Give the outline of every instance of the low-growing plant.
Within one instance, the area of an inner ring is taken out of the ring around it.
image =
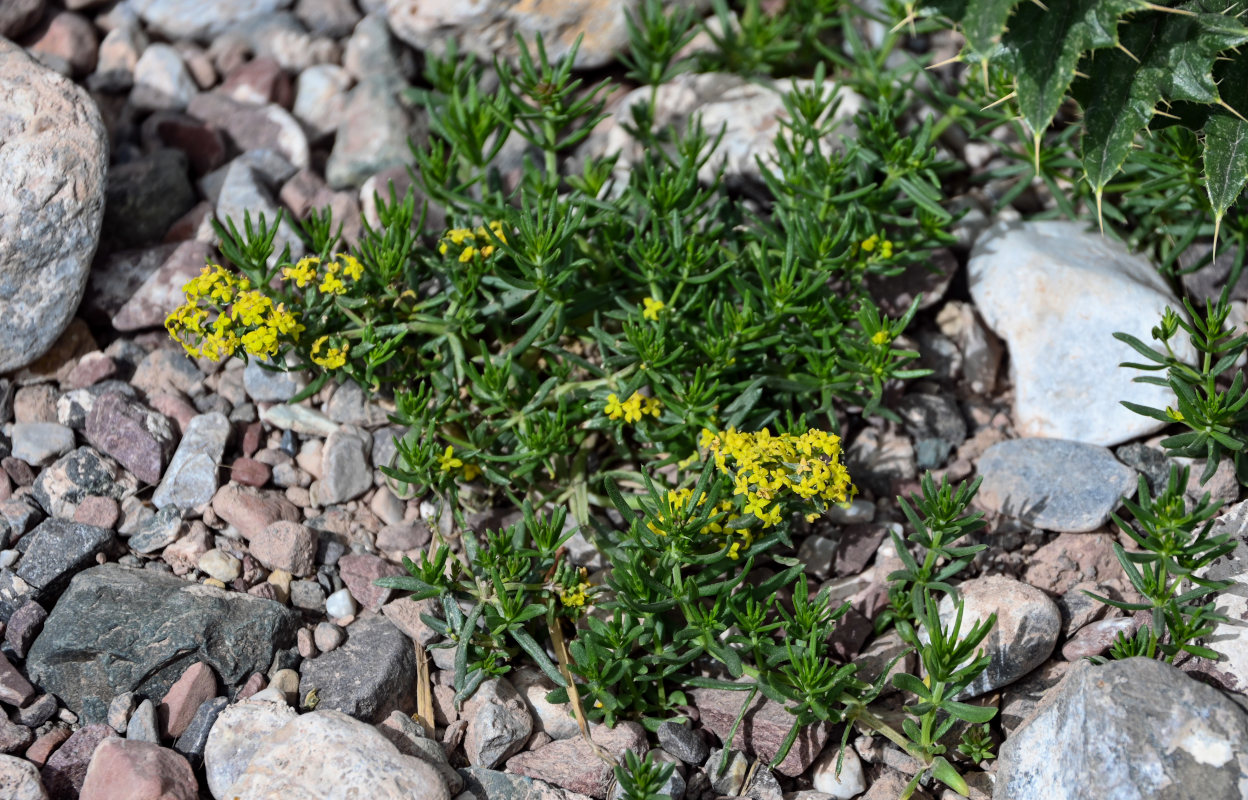
[[[921,300],[894,319],[880,311],[866,280],[924,264],[933,249],[951,241],[931,120],[911,124],[903,112],[914,99],[883,81],[852,118],[856,136],[838,140],[838,91],[821,66],[786,92],[774,158],[757,160],[758,179],[728,182],[717,152],[722,132],[705,130],[696,116],[684,129],[657,126],[657,85],[690,66],[676,55],[688,40],[689,19],[664,16],[652,2],[633,20],[630,72],[650,87],[621,124],[641,146],[635,161],[621,170],[618,154],[571,156],[603,119],[606,83],[586,88],[566,60],[550,61],[540,39],[513,64],[495,63],[496,90],[479,64],[454,54],[427,62],[428,88],[412,93],[429,111],[431,137],[414,149],[416,186],[427,201],[418,212],[415,192],[376,199],[376,220],[348,247],[328,210],[299,225],[306,256],[274,251],[278,222],[219,226],[225,266],[209,265],[166,324],[194,356],[258,358],[281,369],[313,364],[320,372],[298,401],[336,378],[395,395],[398,461],[383,472],[440,501],[434,544],[399,577],[378,582],[437,604],[424,619],[453,651],[456,702],[519,663],[535,663],[556,686],[549,700],[569,703],[588,742],[588,723],[636,719],[651,727],[679,716],[692,688],[742,691],[742,715],[759,694],[790,709],[794,724],[771,763],[782,762],[803,726],[818,722],[857,724],[888,736],[922,764],[906,795],[930,775],[964,794],[967,786],[943,754],[956,720],[984,724],[995,711],[955,700],[988,662],[978,648],[994,621],[941,620],[936,600],[975,549],[952,545],[977,523],[964,512],[975,490],[926,481],[909,516],[919,557],[908,558],[897,629],[919,655],[922,676],[892,675],[893,684],[916,698],[900,731],[870,710],[894,666],[869,685],[833,656],[830,638],[849,605],[833,606],[828,588],[812,592],[802,562],[787,555],[796,516],[813,518],[854,496],[838,433],[850,415],[896,417],[885,401],[902,381],[927,375],[902,337]],[[464,511],[502,502],[521,508],[522,520],[507,529],[473,532]],[[611,564],[596,580],[570,560],[564,544],[579,531]],[[632,794],[651,796],[662,772],[629,763]],[[791,8],[822,16],[828,3],[802,1]],[[433,213],[446,216],[447,227],[426,228]],[[762,202],[742,202],[741,184]]]
[[[1099,601],[1129,612],[1150,610],[1151,624],[1141,627],[1132,638],[1121,632],[1109,654],[1109,660],[1139,656],[1153,658],[1159,654],[1172,664],[1183,653],[1217,660],[1221,654],[1197,642],[1212,633],[1216,625],[1228,619],[1215,611],[1215,601],[1198,602],[1230,586],[1230,582],[1201,578],[1200,571],[1236,548],[1229,533],[1209,535],[1218,506],[1210,502],[1208,493],[1189,510],[1186,495],[1190,470],[1173,465],[1165,489],[1154,498],[1143,475],[1139,480],[1137,502],[1125,497],[1122,502],[1136,523],[1132,526],[1115,513],[1111,515],[1117,527],[1141,548],[1131,552],[1115,542],[1114,551],[1133,588],[1142,596],[1143,602],[1128,602],[1084,592]],[[1101,664],[1108,659],[1098,657],[1092,660]]]
[[[430,242],[412,196],[377,200],[377,226],[365,224],[358,247],[343,246],[328,212],[302,224],[308,255],[296,260],[273,252],[274,225],[221,229],[223,254],[235,270],[213,267],[190,287],[186,304],[169,317],[169,329],[194,355],[254,357],[316,365],[321,373],[301,396],[315,392],[332,377],[395,393],[398,422],[409,429],[392,476],[438,493],[458,512],[461,486],[471,485],[480,504],[499,494],[565,504],[581,525],[604,503],[607,479],[641,484],[639,461],[666,467],[693,455],[701,428],[758,430],[792,413],[838,431],[845,410],[892,417],[883,400],[890,385],[926,374],[910,365],[918,355],[899,340],[919,302],[896,320],[883,315],[867,291],[865,278],[923,264],[932,248],[949,239],[939,187],[941,167],[925,127],[903,132],[895,111],[881,106],[856,115],[857,138],[833,149],[835,90],[821,76],[788,92],[776,160],[760,165],[770,213],[747,214],[724,186],[722,167],[708,172],[719,138],[694,122],[686,131],[653,130],[653,103],[634,107],[635,134],[646,146],[640,161],[616,176],[614,155],[585,159],[581,175],[563,176],[558,160],[602,118],[601,86],[584,91],[565,62],[549,63],[539,41],[535,57],[523,47],[519,68],[499,64],[499,90],[488,94],[472,61],[429,62],[431,141],[416,151],[418,183],[452,220],[450,229]],[[508,137],[531,147],[508,190],[495,160]]]
[[[1234,367],[1248,349],[1248,334],[1236,334],[1234,326],[1228,324],[1231,307],[1225,289],[1218,301],[1208,300],[1202,314],[1185,298],[1186,318],[1167,307],[1159,324],[1152,329],[1152,339],[1164,348],[1163,352],[1126,333],[1118,332],[1113,335],[1146,358],[1151,363],[1124,363],[1120,366],[1148,372],[1164,372],[1165,376],[1145,375],[1136,377],[1134,381],[1170,388],[1176,396],[1176,406],[1162,410],[1127,401],[1121,402],[1128,409],[1163,423],[1183,425],[1188,431],[1162,439],[1161,444],[1172,456],[1206,459],[1200,481],[1203,485],[1213,476],[1224,456],[1232,459],[1239,482],[1248,485],[1248,393],[1243,372]],[[1176,353],[1175,340],[1181,329],[1185,333],[1196,355],[1197,364],[1193,366]],[[1234,368],[1234,377],[1228,381],[1226,377]],[[1228,290],[1238,276],[1233,274]]]

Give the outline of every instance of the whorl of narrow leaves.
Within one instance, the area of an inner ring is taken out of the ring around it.
[[[1038,141],[1070,92],[1084,112],[1083,168],[1098,198],[1125,161],[1138,135],[1161,120],[1191,126],[1205,135],[1205,169],[1210,202],[1217,223],[1239,197],[1248,179],[1248,53],[1235,49],[1248,41],[1244,4],[1238,0],[1198,0],[1160,5],[1142,0],[928,0],[913,7],[912,14],[950,18],[968,39],[961,58],[971,62],[989,61],[1003,65],[1016,78],[1016,106]],[[1201,113],[1171,114],[1173,104],[1194,105]]]

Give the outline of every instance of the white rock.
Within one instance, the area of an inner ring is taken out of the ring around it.
[[[847,800],[860,794],[866,790],[863,770],[860,758],[852,746],[845,748],[839,776],[837,772],[837,763],[842,754],[839,742],[835,742],[822,753],[811,767],[810,772],[814,789],[839,800]]]
[[[48,795],[43,786],[39,770],[33,763],[17,756],[7,755],[0,755],[0,786],[5,792],[5,800],[48,800]]]
[[[232,430],[229,420],[218,411],[193,417],[188,426],[153,497],[153,504],[161,510],[167,507],[192,508],[209,502],[218,488],[218,466],[223,456],[225,447]]]
[[[243,773],[259,747],[296,716],[296,712],[283,702],[265,702],[258,694],[249,700],[229,706],[223,710],[214,723],[205,746],[204,761],[209,789],[216,800],[223,800],[230,796],[227,792]]]
[[[721,73],[685,73],[659,87],[656,98],[655,122],[657,127],[675,126],[681,130],[695,114],[701,115],[704,129],[713,136],[723,127],[724,135],[719,147],[699,172],[700,179],[709,183],[722,163],[728,175],[758,179],[760,174],[756,156],[770,165],[776,153],[774,140],[781,120],[789,118],[781,97],[792,88],[794,81],[756,82]],[[621,152],[621,157],[616,166],[617,174],[623,176],[643,156],[643,147],[628,134],[622,123],[631,122],[631,106],[649,101],[651,89],[644,86],[623,97],[586,143],[586,150],[595,153]],[[842,140],[857,135],[851,120],[862,104],[862,97],[843,87],[837,95],[841,102],[834,116],[839,125],[823,145],[829,152],[839,149]],[[808,89],[811,81],[796,80],[798,88]]]
[[[1179,304],[1153,266],[1080,223],[1057,221],[999,223],[978,239],[969,264],[970,293],[986,323],[1007,342],[1015,394],[1014,425],[1021,435],[1079,441],[1109,446],[1156,432],[1163,424],[1122,407],[1121,400],[1161,409],[1176,402],[1173,393],[1167,388],[1131,382],[1140,372],[1119,367],[1119,362],[1143,360],[1133,349],[1113,338],[1113,332],[1126,332],[1150,344],[1150,332],[1167,306],[1179,308]],[[1181,333],[1172,341],[1180,358],[1193,357],[1190,345]]]
[[[288,7],[293,0],[130,0],[129,4],[152,29],[171,39],[207,39],[223,32],[235,24]]]
[[[241,563],[239,559],[219,549],[214,548],[203,554],[198,560],[198,568],[211,577],[228,584],[238,578],[241,573]]]
[[[320,64],[302,71],[296,81],[293,114],[305,127],[311,138],[316,139],[332,135],[341,123],[346,104],[347,92],[352,83],[350,75],[342,67],[331,64]]]
[[[275,797],[298,798],[302,800],[336,800],[340,798],[368,798],[372,800],[451,800],[448,788],[435,767],[415,757],[403,755],[373,727],[338,711],[326,710],[301,715],[268,737],[255,752],[245,770],[229,790],[228,796],[244,798]]]
[[[330,617],[340,619],[354,615],[359,608],[347,587],[331,593],[326,599],[326,612]]]
[[[168,44],[150,44],[143,52],[135,67],[133,87],[130,96],[130,102],[134,107],[145,110],[184,110],[197,90],[197,86],[176,49]]]

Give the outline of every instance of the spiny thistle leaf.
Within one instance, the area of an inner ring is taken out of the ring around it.
[[[970,49],[984,58],[992,56],[999,49],[1009,17],[1021,0],[966,0],[966,11],[963,21],[963,31]]]
[[[1114,47],[1118,42],[1117,29],[1120,18],[1126,13],[1147,6],[1142,0],[1052,0],[1046,9],[1034,3],[1024,3],[1009,21],[1008,29],[1002,40],[1002,54],[1005,65],[1016,75],[1019,110],[1034,134],[1042,133],[1052,122],[1071,85],[1081,54],[1087,51]]]
[[[1229,18],[1216,14],[1151,12],[1136,15],[1119,25],[1120,48],[1092,53],[1087,71],[1095,80],[1080,81],[1074,92],[1084,109],[1083,164],[1086,177],[1098,196],[1124,163],[1137,133],[1147,127],[1160,102],[1177,101],[1210,104],[1220,100],[1212,72],[1218,54],[1248,39],[1248,31]]]
[[[1240,196],[1248,179],[1248,110],[1248,60],[1238,59],[1226,63],[1226,68],[1218,71],[1225,107],[1214,108],[1205,124],[1205,142],[1204,163],[1207,189],[1211,206],[1215,216],[1215,238],[1214,245],[1216,254],[1217,233],[1224,215]]]

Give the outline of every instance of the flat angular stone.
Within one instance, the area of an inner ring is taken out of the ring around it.
[[[149,554],[164,548],[173,543],[185,532],[186,527],[181,509],[167,508],[157,512],[134,529],[128,541],[130,548],[139,553]]]
[[[968,267],[970,294],[988,326],[1006,341],[1014,390],[1014,424],[1020,435],[1072,440],[1107,446],[1156,433],[1164,424],[1126,409],[1121,400],[1161,409],[1175,404],[1175,396],[1169,388],[1133,382],[1138,372],[1118,366],[1141,358],[1128,345],[1113,338],[1114,332],[1124,332],[1151,343],[1151,331],[1167,306],[1181,307],[1156,267],[1081,222],[1039,221],[1035,222],[1001,222],[977,238]],[[1189,363],[1195,355],[1185,335],[1172,340],[1178,359]]]
[[[153,497],[153,504],[158,508],[193,508],[210,502],[218,488],[218,468],[233,429],[226,416],[217,411],[192,418]]]
[[[16,571],[17,576],[46,595],[54,595],[74,573],[94,562],[96,555],[104,550],[114,537],[113,530],[53,518],[46,520],[19,541],[18,548],[24,553]]]
[[[105,718],[107,704],[118,692],[135,691],[149,697],[162,697],[193,662],[202,661],[211,667],[227,688],[241,684],[252,672],[266,672],[277,650],[293,646],[298,623],[296,614],[276,603],[239,592],[228,592],[149,570],[135,570],[108,563],[78,574],[58,601],[30,651],[26,664],[29,677],[44,689],[55,693],[75,714],[98,706],[98,718]]]
[[[412,643],[385,617],[375,616],[360,619],[347,628],[348,640],[335,650],[303,663],[299,691],[303,700],[311,689],[317,689],[319,700],[318,709],[331,709],[340,711],[367,722],[380,722],[393,710],[403,705],[415,677],[415,655]]]
[[[110,393],[98,398],[86,420],[86,436],[89,442],[102,452],[114,458],[142,481],[149,484],[159,483],[177,444],[177,434],[171,421],[163,415],[118,394]]]
[[[734,747],[743,747],[745,751],[768,761],[777,754],[792,725],[794,717],[784,706],[758,695],[744,717],[733,741]],[[746,692],[712,689],[695,689],[691,694],[694,705],[700,710],[702,725],[725,741],[746,699]],[[789,753],[777,768],[778,773],[793,777],[803,773],[821,752],[830,734],[831,726],[823,722],[801,728]]]
[[[43,781],[52,797],[73,800],[78,797],[86,776],[90,762],[98,746],[103,740],[117,735],[107,724],[93,724],[81,728],[72,734],[48,759],[42,771]]]
[[[1134,658],[1098,666],[1085,662],[1076,663],[1057,687],[1049,692],[1031,716],[1004,741],[996,763],[995,800],[1044,800],[1061,797],[1094,797],[1103,800],[1132,800],[1167,797],[1176,800],[1229,800],[1244,797],[1248,772],[1248,716],[1241,707],[1216,689],[1191,679],[1175,667],[1154,660]]]
[[[198,783],[190,765],[182,755],[171,749],[152,743],[109,738],[99,744],[89,764],[82,787],[81,800],[199,800]]]
[[[977,468],[984,479],[975,501],[984,508],[1013,517],[1037,528],[1060,532],[1091,532],[1105,524],[1124,496],[1132,496],[1137,486],[1136,472],[1118,461],[1108,449],[1097,445],[1063,440],[1030,438],[1005,441],[992,446],[981,457]]]

